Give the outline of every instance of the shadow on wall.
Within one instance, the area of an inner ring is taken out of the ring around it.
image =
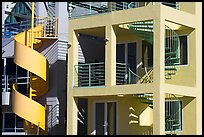
[[[138,133],[138,134],[147,135],[152,135],[153,133],[153,128],[152,130],[153,124],[153,109],[149,107],[146,107],[141,109],[141,108],[136,110],[136,108],[131,106],[129,108],[129,125],[134,127],[134,129],[137,129]]]

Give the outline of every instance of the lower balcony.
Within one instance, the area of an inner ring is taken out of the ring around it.
[[[101,62],[97,63],[88,63],[76,65],[74,67],[74,87],[82,87],[101,86],[105,86],[105,64],[104,62]],[[129,64],[125,63],[121,63],[117,62],[116,65],[116,85],[132,84],[136,84],[149,83],[153,82],[153,71],[152,69],[148,71],[145,68],[145,72],[147,72],[142,76],[140,76],[134,73],[130,68]]]

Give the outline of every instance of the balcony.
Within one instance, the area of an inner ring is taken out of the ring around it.
[[[130,9],[131,8],[135,8],[144,7],[148,5],[153,5],[157,2],[70,2],[68,5],[69,14],[69,18],[81,18],[79,17],[94,15],[99,14],[110,13],[114,11]],[[160,2],[164,5],[177,9],[179,9],[178,2]]]
[[[90,63],[75,65],[74,68],[74,87],[84,87],[101,86],[105,86],[105,63],[103,62],[99,62],[101,63]],[[146,71],[146,72],[147,73],[142,76],[141,77],[131,71],[129,64],[125,63],[118,63],[117,61],[116,66],[116,85],[135,84],[149,83],[153,82],[153,70]]]

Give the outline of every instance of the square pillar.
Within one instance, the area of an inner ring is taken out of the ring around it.
[[[153,29],[154,29],[153,40],[154,40],[153,49],[153,83],[155,87],[155,91],[153,93],[153,134],[158,135],[164,135],[165,133],[165,94],[162,90],[162,88],[165,82],[165,19],[161,9],[161,3],[159,3],[157,4],[158,8],[158,13],[157,11],[154,20],[153,18],[154,22]]]
[[[78,116],[78,112],[77,105],[78,99],[74,98],[71,93],[70,95],[69,93],[67,100],[67,108],[68,106],[67,111],[67,135],[77,135],[77,130],[78,118],[77,120]]]
[[[109,25],[107,26],[106,26],[105,30],[105,34],[107,41],[105,47],[105,85],[108,86],[116,85],[116,36],[113,26]]]
[[[160,91],[157,91],[153,93],[153,135],[165,135],[165,93]]]
[[[77,105],[77,100],[73,97],[73,93],[74,75],[74,65],[77,65],[78,63],[78,33],[73,30],[69,30],[69,38],[68,38],[71,45],[71,46],[68,51],[68,69],[67,71],[68,75],[67,80],[68,78],[67,89],[67,124],[67,135],[76,135],[77,133],[77,112],[78,114]],[[72,28],[71,26],[70,28]]]
[[[195,2],[195,8],[196,20],[197,24],[195,30],[195,38],[196,58],[196,66],[195,64],[196,70],[196,86],[197,90],[196,103],[196,134],[198,135],[202,135],[203,131],[202,133],[202,3],[200,2]]]
[[[164,17],[163,19],[161,15],[162,13],[160,9],[160,14],[158,14],[157,18],[154,19],[154,23],[153,27],[154,31],[153,38],[153,71],[154,71],[153,76],[153,82],[154,82],[156,86],[164,84],[165,80],[165,22]]]

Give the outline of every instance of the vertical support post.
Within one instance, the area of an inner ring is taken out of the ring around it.
[[[111,24],[105,27],[105,33],[106,37],[108,40],[105,46],[105,85],[108,86],[116,85],[116,35],[113,27]]]
[[[91,5],[91,1],[89,7],[90,7],[89,10],[89,14],[91,14],[91,9],[92,11]]]
[[[6,86],[6,58],[4,58],[4,82],[5,86],[4,84],[4,91],[3,89],[4,92],[7,91]]]
[[[40,122],[38,122],[37,133],[38,136],[39,134],[39,130]]]
[[[15,127],[14,125],[14,131],[16,134],[16,115],[14,116],[15,118],[14,123]]]
[[[33,36],[34,37],[33,33],[34,21],[34,2],[32,2],[32,18],[31,22],[32,20],[31,25],[31,49],[33,49],[33,38],[34,40]],[[32,80],[32,74],[30,71],[30,92],[29,96],[32,100],[32,90],[31,86]]]
[[[153,18],[154,23],[153,30],[154,28],[153,36],[154,40],[153,47],[153,59],[154,57],[153,64],[153,71],[154,69],[153,78],[153,83],[155,87],[155,91],[153,93],[153,125],[154,123],[153,130],[153,134],[158,135],[164,135],[165,133],[165,94],[162,88],[163,88],[163,84],[165,83],[165,79],[164,75],[165,71],[164,67],[165,65],[165,47],[164,43],[165,37],[165,16],[162,11],[161,4],[156,4],[155,7],[156,8],[158,9],[158,12],[154,13],[156,14],[154,20]]]
[[[6,75],[6,80],[5,78],[6,83],[5,87],[6,85],[6,92],[8,92],[8,83],[9,85],[8,80],[8,75]]]
[[[131,84],[131,74],[129,69],[130,69],[128,66],[128,84]]]
[[[91,64],[89,64],[89,72],[88,70],[89,76],[89,86],[91,86]]]

